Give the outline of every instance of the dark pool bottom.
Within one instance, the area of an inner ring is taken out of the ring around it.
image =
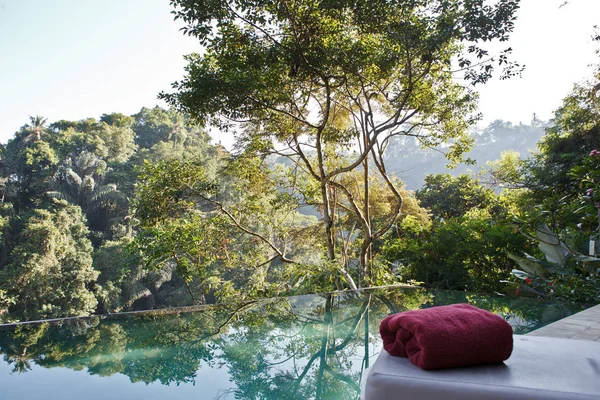
[[[520,298],[476,295],[462,292],[437,291],[408,287],[391,287],[369,290],[268,299],[255,302],[207,307],[200,311],[179,310],[168,312],[79,319],[50,323],[40,323],[0,328],[0,349],[4,362],[0,363],[0,399],[145,399],[358,399],[363,372],[382,349],[378,331],[379,323],[386,315],[407,310],[456,303],[469,303],[501,315],[512,325],[515,333],[523,334],[578,311],[580,307]]]

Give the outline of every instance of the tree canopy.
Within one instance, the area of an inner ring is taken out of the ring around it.
[[[405,282],[455,289],[517,292],[579,300],[600,295],[595,244],[599,237],[600,191],[598,124],[598,75],[575,87],[548,124],[533,116],[530,126],[497,120],[484,129],[472,126],[478,119],[476,86],[499,74],[502,79],[519,73],[521,67],[509,59],[510,49],[488,54],[511,35],[519,1],[449,0],[312,0],[254,1],[171,0],[174,15],[204,48],[201,54],[188,54],[185,78],[173,85],[173,92],[159,94],[172,108],[144,108],[131,116],[116,112],[77,121],[48,121],[42,116],[31,117],[0,150],[0,321],[6,321],[169,307],[348,289]],[[544,250],[569,249],[564,264],[545,271]],[[231,150],[214,143],[208,131],[233,134],[235,142]],[[465,162],[452,172],[443,164]],[[537,152],[529,153],[545,131]],[[529,268],[533,259],[543,267]]]
[[[394,178],[386,169],[383,155],[392,136],[415,136],[423,145],[434,147],[448,142],[447,156],[456,162],[472,143],[467,127],[475,120],[475,95],[466,85],[486,82],[491,76],[495,62],[503,66],[504,78],[517,72],[518,65],[507,60],[508,49],[496,58],[490,56],[480,43],[506,40],[512,29],[518,1],[503,0],[491,7],[481,1],[366,1],[350,2],[305,0],[301,1],[225,2],[173,0],[175,18],[185,21],[184,32],[197,38],[206,49],[205,53],[189,55],[186,78],[174,84],[175,93],[160,95],[168,102],[196,118],[236,132],[244,150],[259,154],[276,154],[288,158],[314,182],[323,214],[327,260],[334,263],[339,256],[339,244],[336,239],[336,192],[348,199],[349,211],[359,220],[362,244],[358,285],[370,284],[371,245],[388,230],[402,210],[403,196]],[[391,215],[378,230],[372,224],[369,203],[369,169],[381,177],[394,201]],[[364,206],[360,209],[342,176],[358,168],[364,169],[363,190]],[[466,80],[463,85],[454,79],[452,58],[458,58]],[[339,273],[351,289],[357,286],[347,270],[340,268]],[[471,58],[482,61],[473,65]]]

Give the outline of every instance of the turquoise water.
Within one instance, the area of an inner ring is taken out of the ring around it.
[[[2,398],[11,399],[299,399],[359,399],[359,387],[365,368],[374,361],[382,348],[377,328],[382,318],[392,313],[438,305],[466,302],[502,315],[513,327],[515,333],[525,333],[575,312],[577,308],[530,299],[474,295],[460,292],[433,291],[417,288],[397,287],[349,292],[300,296],[194,309],[165,310],[160,312],[74,319],[53,323],[41,323],[3,327],[0,331],[0,390]]]

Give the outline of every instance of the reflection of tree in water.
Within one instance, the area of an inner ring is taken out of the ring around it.
[[[41,325],[29,330],[17,328],[12,336],[11,340],[1,347],[1,349],[4,354],[3,358],[8,364],[12,366],[12,373],[21,373],[26,372],[32,369],[30,361],[32,357],[30,352],[28,352],[30,346],[35,345],[40,338],[45,334],[45,326]]]
[[[425,291],[418,290],[366,291],[362,293],[349,292],[292,298],[278,305],[284,308],[278,315],[289,315],[286,319],[274,326],[262,323],[255,325],[246,319],[234,333],[222,338],[219,344],[231,378],[236,387],[223,393],[223,397],[232,393],[235,398],[252,399],[346,399],[359,398],[359,384],[364,370],[369,364],[369,357],[374,357],[373,350],[379,342],[379,321],[389,313],[406,310],[408,305],[417,308],[430,299]]]
[[[350,312],[342,312],[350,307],[343,307],[346,302],[341,300],[339,306],[334,305],[334,295],[328,294],[320,298],[321,304],[304,314],[297,314],[295,319],[276,327],[265,325],[253,326],[245,324],[246,328],[224,338],[221,342],[221,349],[232,380],[236,383],[236,388],[232,390],[236,398],[256,399],[261,398],[355,398],[359,392],[358,385],[359,378],[349,358],[358,353],[362,344],[358,330],[361,323],[365,322],[371,300],[371,294],[361,297],[360,308],[352,307]]]
[[[204,368],[225,368],[233,387],[220,393],[220,398],[255,399],[351,399],[359,397],[359,385],[364,370],[379,347],[378,325],[382,318],[391,313],[434,305],[468,301],[478,306],[497,312],[509,312],[527,321],[539,321],[545,303],[539,303],[535,312],[530,314],[509,303],[515,299],[488,298],[412,289],[393,288],[266,300],[226,306],[211,307],[195,312],[170,311],[131,317],[119,320],[78,319],[58,325],[22,325],[14,330],[0,330],[0,351],[14,372],[25,372],[37,365],[47,368],[60,367],[87,371],[90,375],[108,376],[118,373],[126,375],[133,382],[159,382],[165,385],[193,383]]]

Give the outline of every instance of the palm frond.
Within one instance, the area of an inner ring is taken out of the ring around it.
[[[97,208],[102,205],[109,201],[113,201],[123,206],[127,206],[128,202],[127,198],[124,194],[117,190],[116,185],[112,184],[108,184],[110,185],[105,185],[97,189],[97,190],[90,199],[90,203],[94,205],[93,208]]]
[[[83,190],[84,189],[89,192],[94,192],[95,190],[95,185],[96,187],[95,181],[93,177],[89,175],[84,176],[81,186]]]
[[[64,170],[65,180],[69,185],[73,185],[77,186],[77,192],[81,186],[82,182],[82,178],[72,169],[71,168],[67,168]]]
[[[79,154],[73,159],[73,163],[76,168],[82,171],[86,170],[93,166],[97,163],[98,157],[93,153],[86,151],[84,151]]]
[[[67,193],[59,191],[50,191],[46,192],[46,194],[49,198],[54,199],[65,200],[72,204],[77,204],[76,199],[72,196]]]

